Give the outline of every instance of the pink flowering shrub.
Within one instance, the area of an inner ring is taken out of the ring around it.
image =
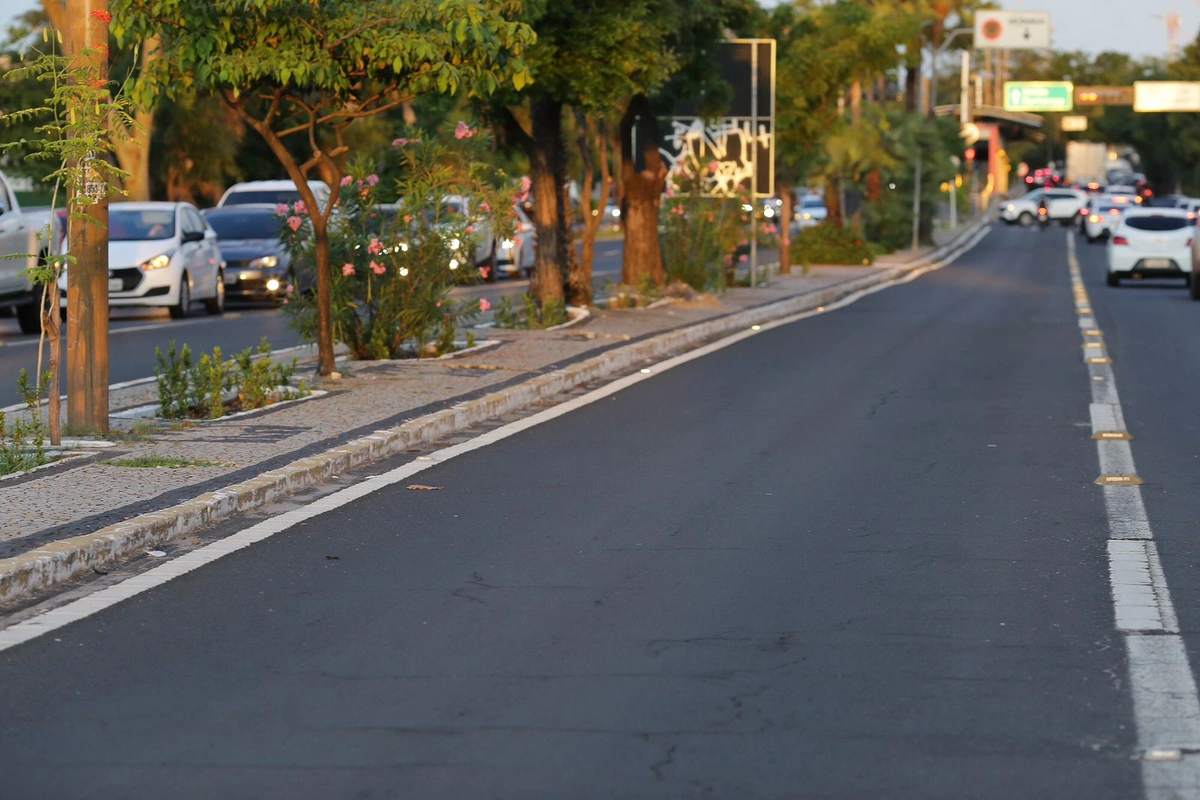
[[[332,325],[335,340],[346,345],[357,359],[388,359],[440,354],[454,349],[459,326],[490,305],[485,301],[451,298],[454,287],[479,281],[479,268],[491,268],[490,261],[479,261],[478,254],[490,252],[481,235],[511,236],[511,223],[486,213],[451,214],[441,201],[445,196],[465,196],[477,211],[504,207],[504,176],[491,167],[485,138],[475,131],[448,144],[411,135],[389,153],[399,160],[399,180],[393,190],[402,200],[394,204],[380,203],[381,184],[376,163],[356,161],[340,184],[330,235],[331,263],[343,265],[333,271],[331,289]],[[295,206],[284,208],[281,238],[292,254],[292,264],[313,264],[311,226],[291,227],[290,219],[298,218]],[[292,324],[309,340],[316,338],[316,299],[301,277],[299,292],[285,308]]]
[[[748,231],[749,221],[741,210],[742,198],[721,198],[708,196],[704,193],[712,184],[707,178],[716,170],[715,161],[701,167],[696,165],[675,175],[668,182],[668,198],[663,201],[661,209],[661,237],[664,266],[670,280],[683,282],[700,291],[720,291],[732,283],[735,276],[734,264],[738,263],[739,243]]]

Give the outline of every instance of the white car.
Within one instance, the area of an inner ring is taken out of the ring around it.
[[[795,219],[801,228],[813,227],[827,221],[827,210],[823,197],[816,195],[810,195],[802,198],[794,212]]]
[[[1120,223],[1113,231],[1107,246],[1108,263],[1107,282],[1108,286],[1118,286],[1122,278],[1139,277],[1182,277],[1190,280],[1192,269],[1192,252],[1195,227],[1185,211],[1176,209],[1131,207],[1121,217]]]
[[[225,302],[224,265],[215,233],[192,204],[183,202],[120,202],[109,206],[109,305],[114,306],[138,306],[167,307],[172,317],[179,318],[189,315],[194,303],[202,300],[209,314],[223,314]],[[59,285],[65,296],[67,283],[65,269]]]
[[[1128,205],[1115,204],[1105,199],[1098,199],[1092,204],[1088,214],[1084,219],[1083,229],[1087,242],[1092,243],[1110,238],[1113,231],[1120,223],[1122,214]]]
[[[219,201],[216,207],[224,207],[228,205],[263,204],[275,206],[281,204],[292,204],[301,199],[297,186],[292,180],[268,180],[238,183],[228,188]],[[319,205],[324,208],[330,197],[330,187],[322,181],[308,181],[308,185],[317,199]]]
[[[1008,224],[1019,224],[1028,227],[1036,221],[1042,196],[1045,195],[1049,218],[1060,222],[1065,225],[1072,225],[1089,199],[1088,193],[1073,189],[1059,188],[1037,189],[1004,204],[1001,211],[1001,219]]]
[[[514,206],[515,230],[512,239],[502,239],[497,245],[497,268],[512,277],[520,275],[531,277],[535,267],[537,239],[536,229],[532,221],[520,206]]]

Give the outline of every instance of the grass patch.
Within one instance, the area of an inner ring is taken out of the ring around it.
[[[101,463],[112,466],[132,468],[164,468],[175,469],[193,467],[211,467],[222,466],[218,463],[200,460],[161,456],[141,456],[109,460]]]

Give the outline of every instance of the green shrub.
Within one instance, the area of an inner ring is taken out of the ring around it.
[[[873,255],[866,241],[851,229],[823,224],[800,231],[792,240],[792,263],[806,266],[814,264],[845,265],[867,265],[873,261]]]
[[[738,242],[745,239],[750,220],[742,207],[747,199],[707,196],[709,169],[692,163],[672,176],[668,197],[663,202],[661,224],[661,245],[665,270],[670,282],[680,281],[698,291],[718,291],[726,287]]]
[[[0,475],[23,471],[45,465],[48,460],[45,450],[45,425],[41,417],[40,404],[41,397],[48,388],[49,372],[44,377],[36,388],[29,387],[27,371],[21,368],[18,380],[18,391],[30,417],[29,421],[17,420],[9,423],[4,412],[0,412]]]
[[[296,368],[296,360],[275,364],[270,359],[271,347],[265,337],[256,348],[248,348],[235,356],[232,361],[226,361],[219,346],[193,363],[191,350],[186,344],[177,354],[175,341],[171,341],[166,354],[156,348],[158,388],[162,417],[172,419],[197,418],[218,419],[227,413],[225,394],[236,387],[239,410],[253,410],[267,406],[287,396],[305,397],[311,393],[304,381],[285,394],[282,387],[290,387]]]
[[[560,300],[551,300],[539,307],[535,297],[526,292],[521,298],[521,306],[515,308],[510,297],[502,297],[496,307],[494,318],[497,327],[515,329],[545,329],[568,321],[565,303]]]

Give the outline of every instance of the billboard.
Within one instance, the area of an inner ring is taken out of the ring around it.
[[[1200,111],[1200,82],[1139,81],[1134,83],[1134,111],[1139,112],[1193,112]]]
[[[1004,109],[1008,111],[1035,112],[1067,112],[1072,110],[1074,97],[1073,84],[1067,81],[1007,81],[1004,85]]]
[[[671,117],[659,119],[660,152],[668,172],[668,180],[685,172],[702,179],[705,195],[734,197],[753,185],[753,195],[761,197],[772,196],[775,191],[775,39],[736,39],[720,42],[715,58],[721,78],[732,87],[732,99],[721,117],[705,118],[693,102],[678,103]]]
[[[1048,49],[1051,45],[1050,37],[1051,31],[1050,16],[1048,12],[1031,12],[980,10],[975,12],[974,43],[975,49]]]

